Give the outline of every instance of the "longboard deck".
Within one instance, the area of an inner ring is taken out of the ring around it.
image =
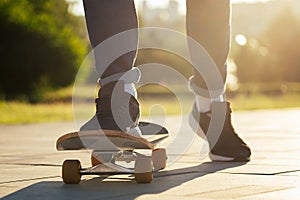
[[[56,147],[58,151],[67,150],[81,150],[85,149],[103,151],[116,151],[122,149],[122,150],[145,149],[155,149],[159,142],[160,142],[169,136],[168,132],[166,129],[159,125],[143,122],[140,124],[143,135],[147,135],[148,137],[147,139],[130,135],[120,131],[114,130],[93,130],[74,132],[69,133],[62,136],[57,140]],[[151,129],[153,132],[153,126],[157,131],[159,127],[161,130],[157,133],[151,134]]]

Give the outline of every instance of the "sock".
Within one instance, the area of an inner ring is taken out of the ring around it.
[[[134,83],[126,83],[124,86],[124,88],[125,92],[126,92],[131,95],[135,97],[137,100],[137,93]]]
[[[218,97],[213,99],[208,98],[197,95],[196,94],[195,98],[196,105],[198,112],[204,113],[207,112],[211,110],[211,103],[214,102],[224,102],[224,98],[223,94]]]

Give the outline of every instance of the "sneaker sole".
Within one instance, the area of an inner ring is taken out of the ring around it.
[[[217,162],[248,162],[250,161],[250,157],[244,158],[236,158],[228,157],[217,155],[210,153],[209,152],[209,157],[212,161]]]

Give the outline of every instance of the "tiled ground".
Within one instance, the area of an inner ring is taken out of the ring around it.
[[[194,138],[184,118],[180,124],[180,117],[175,116],[168,118],[166,123],[172,133],[171,144],[167,145],[169,156],[169,166],[162,172],[156,174],[152,184],[136,184],[132,177],[124,176],[115,176],[105,179],[98,177],[84,177],[80,185],[64,185],[60,179],[61,164],[65,158],[79,158],[85,166],[89,164],[89,152],[55,152],[55,140],[63,133],[74,130],[73,123],[69,122],[28,125],[6,126],[0,126],[0,171],[0,196],[4,199],[118,199],[152,199],[157,198],[161,200],[170,199],[181,199],[185,200],[198,199],[238,199],[242,200],[263,199],[298,199],[300,194],[300,129],[299,125],[300,109],[287,109],[285,110],[277,110],[242,112],[234,112],[234,123],[240,134],[251,147],[253,152],[252,160],[248,163],[213,163],[202,156],[206,154],[205,143],[198,138]],[[185,154],[180,155],[187,146],[189,147]]]

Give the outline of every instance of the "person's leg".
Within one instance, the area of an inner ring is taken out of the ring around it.
[[[226,63],[229,51],[230,43],[230,0],[187,0],[187,34],[205,48],[208,53],[214,61],[223,79],[224,85],[226,78]],[[207,132],[211,117],[211,111],[212,105],[226,107],[226,113],[224,126],[217,142],[208,136],[206,138],[210,146],[210,159],[217,161],[249,161],[251,152],[249,148],[235,132],[231,123],[231,113],[230,104],[225,101],[223,93],[216,97],[212,98],[208,94],[208,92],[202,93],[198,91],[207,90],[207,86],[197,69],[194,69],[194,75],[190,80],[190,84],[195,94],[195,102],[191,117],[200,125],[200,127],[205,135]],[[190,51],[192,60],[198,55],[194,52]]]
[[[117,80],[126,73],[129,74],[138,74],[136,79],[139,79],[139,71],[132,68],[135,61],[138,38],[137,31],[133,31],[121,44],[117,44],[109,47],[108,51],[115,49],[122,48],[118,45],[124,45],[134,50],[125,54],[118,58],[108,66],[104,65],[101,59],[101,51],[106,51],[104,50],[98,51],[97,46],[104,41],[115,35],[125,31],[138,28],[138,22],[135,9],[134,0],[83,0],[88,31],[91,44],[94,49],[94,53],[96,69],[100,79],[100,83],[101,87],[96,100],[96,105],[97,111],[95,116],[81,128],[81,130],[96,129],[100,128],[105,129],[110,129],[121,130],[127,132],[131,129],[136,126],[139,116],[139,104],[137,100],[136,92],[134,82]]]
[[[230,40],[230,0],[187,0],[187,17],[186,21],[187,31],[188,36],[192,38],[202,45],[214,61],[219,70],[224,82],[226,78],[226,65],[227,57],[229,52]],[[199,73],[197,69],[194,69],[194,75],[192,79],[193,84],[204,89],[208,89],[203,79]],[[198,56],[196,52],[190,51],[191,57],[192,59]]]
[[[138,22],[134,2],[134,0],[115,0],[111,1],[107,0],[83,0],[85,12],[86,23],[87,25],[90,42],[93,48],[96,48],[100,43],[113,36],[122,32],[132,29],[138,28]],[[131,69],[133,65],[136,55],[136,51],[132,51],[124,55],[117,59],[109,66],[107,68],[101,77],[102,78],[109,76],[116,73],[125,72]],[[136,32],[136,34],[131,34],[127,39],[123,45],[130,45],[132,49],[137,48],[138,37]],[[101,60],[96,58],[100,56],[95,51],[95,59],[98,72],[101,71],[102,65]],[[118,48],[117,46],[111,48]]]

